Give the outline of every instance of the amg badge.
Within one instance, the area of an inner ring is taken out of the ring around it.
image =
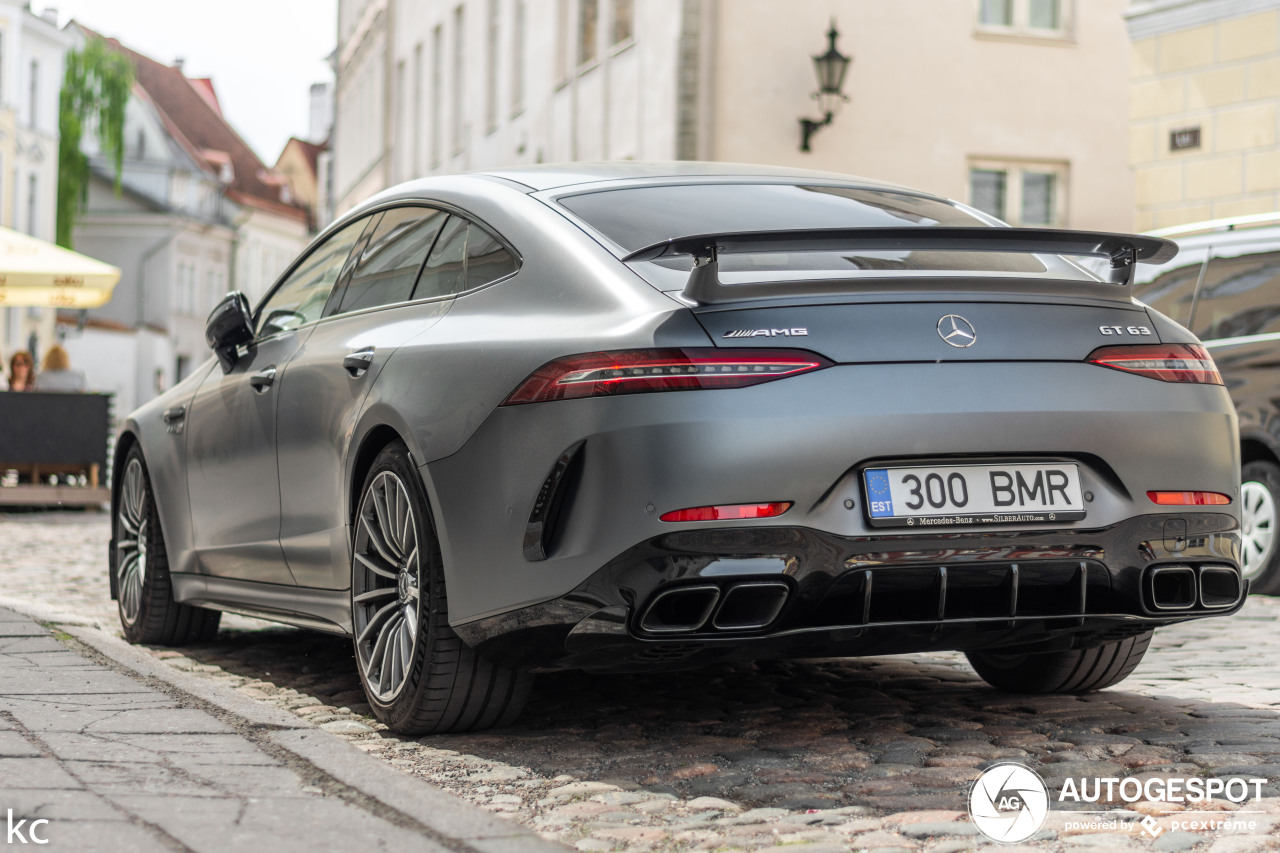
[[[748,338],[761,336],[765,337],[788,336],[786,337],[808,336],[807,328],[787,328],[782,329],[754,329],[732,330],[724,334],[722,338]]]

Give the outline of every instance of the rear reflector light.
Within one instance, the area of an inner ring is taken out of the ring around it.
[[[777,517],[792,507],[792,502],[772,502],[766,503],[710,506],[682,509],[665,513],[660,517],[663,522],[680,522],[748,519]]]
[[[584,354],[557,359],[541,367],[526,379],[502,404],[508,405],[599,396],[653,392],[746,387],[828,367],[832,363],[810,352],[794,350],[689,348],[638,350]]]
[[[1211,384],[1223,385],[1223,380],[1206,348],[1199,345],[1175,344],[1143,344],[1101,347],[1088,356],[1087,361],[1098,365],[1141,375],[1167,382]]]
[[[1224,494],[1208,492],[1188,491],[1148,491],[1147,496],[1155,504],[1165,506],[1192,506],[1215,505],[1227,505],[1231,503],[1231,498]]]

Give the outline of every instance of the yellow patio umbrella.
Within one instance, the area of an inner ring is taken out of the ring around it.
[[[0,307],[25,307],[29,306],[80,309],[97,307],[106,303],[122,274],[119,268],[7,228],[0,227]]]

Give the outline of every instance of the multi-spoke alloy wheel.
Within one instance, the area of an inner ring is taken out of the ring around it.
[[[1276,503],[1269,489],[1262,483],[1252,481],[1241,484],[1242,537],[1242,566],[1245,577],[1252,579],[1260,573],[1270,559],[1275,547]]]
[[[465,644],[449,626],[443,565],[430,509],[419,473],[403,443],[394,442],[379,452],[366,476],[353,520],[351,608],[359,673],[374,714],[394,731],[411,734],[481,729],[510,722],[519,714],[532,684],[532,676],[496,665]]]
[[[420,555],[416,519],[404,484],[394,472],[384,470],[374,478],[367,489],[358,513],[354,547],[355,570],[353,574],[353,612],[357,653],[369,691],[381,702],[391,702],[403,690],[417,645],[420,616]]]
[[[1280,467],[1268,461],[1252,461],[1243,466],[1240,496],[1241,528],[1241,566],[1244,576],[1249,579],[1251,593],[1280,594],[1280,518]]]
[[[114,511],[115,585],[119,614],[125,636],[130,642],[175,645],[213,639],[218,629],[221,613],[178,603],[173,596],[164,538],[147,467],[140,448],[135,445],[125,459]]]
[[[118,580],[119,610],[122,621],[127,627],[136,624],[141,610],[144,584],[146,579],[148,526],[146,515],[147,486],[140,458],[134,457],[129,460],[121,488],[119,509],[117,514],[118,528],[116,543]]]

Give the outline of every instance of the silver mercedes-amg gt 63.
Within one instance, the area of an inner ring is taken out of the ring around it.
[[[1136,264],[1166,262],[1177,248],[1156,237],[1011,227],[946,198],[846,176],[746,166],[684,163],[526,167],[415,181],[384,192],[325,229],[255,308],[233,292],[210,315],[206,335],[215,357],[127,419],[115,448],[110,582],[130,641],[174,645],[212,638],[224,610],[352,637],[362,681],[375,714],[395,731],[419,733],[480,728],[514,720],[537,670],[639,671],[698,667],[721,661],[962,650],[989,684],[1013,692],[1093,691],[1121,681],[1137,666],[1158,626],[1238,610],[1247,592],[1239,567],[1237,416],[1212,360],[1193,334],[1130,296]]]

